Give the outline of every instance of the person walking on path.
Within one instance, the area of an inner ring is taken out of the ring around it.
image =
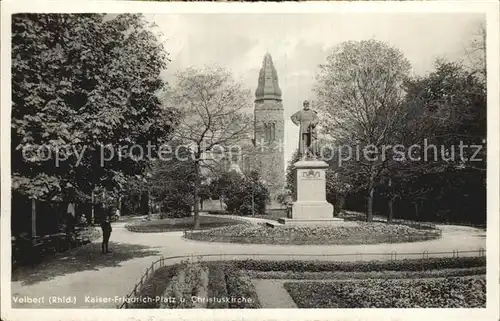
[[[103,235],[102,248],[102,252],[103,254],[107,253],[111,253],[111,251],[109,251],[109,241],[112,230],[111,223],[111,217],[112,215],[111,208],[108,209],[108,211],[105,210],[102,204],[100,204],[99,209],[101,213],[100,225],[102,230]]]
[[[65,222],[66,228],[66,236],[69,246],[72,246],[74,244],[76,237],[75,229],[76,223],[76,218],[75,201],[74,194],[70,189],[70,191],[67,197],[67,202],[68,204],[66,208]]]

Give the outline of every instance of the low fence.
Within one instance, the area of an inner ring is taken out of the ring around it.
[[[151,264],[135,285],[132,291],[126,296],[124,301],[117,308],[129,308],[131,302],[138,294],[142,287],[153,275],[156,270],[167,265],[171,265],[183,260],[187,260],[193,262],[201,260],[210,261],[224,261],[248,259],[272,260],[276,261],[291,260],[307,260],[326,261],[340,258],[344,258],[344,261],[365,261],[382,260],[417,259],[445,258],[474,257],[486,257],[486,251],[483,247],[477,250],[465,251],[454,250],[451,252],[431,252],[427,251],[419,252],[397,252],[395,251],[383,253],[345,253],[323,254],[285,254],[281,253],[275,254],[263,254],[259,253],[251,254],[247,253],[225,254],[212,254],[188,255],[165,257],[162,256]]]

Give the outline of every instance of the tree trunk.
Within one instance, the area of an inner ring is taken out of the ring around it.
[[[393,204],[394,198],[392,197],[390,197],[388,201],[388,205],[389,211],[388,216],[388,220],[387,220],[389,223],[392,222],[393,218]]]
[[[151,219],[152,213],[151,206],[151,202],[149,188],[148,186],[147,197],[147,214],[150,219]]]
[[[91,218],[90,223],[93,224],[94,224],[95,220],[95,201],[94,188],[93,188],[91,196],[92,200],[91,201]]]
[[[32,229],[31,233],[32,239],[32,244],[35,245],[36,243],[37,226],[36,223],[36,202],[35,198],[32,198],[32,202],[31,224]]]
[[[199,161],[200,157],[196,157],[195,166],[195,170],[196,176],[194,184],[194,190],[193,194],[194,198],[194,204],[193,208],[194,216],[194,229],[199,229],[200,225],[199,212],[199,201],[200,179],[200,166]]]
[[[373,204],[374,192],[374,188],[375,187],[371,186],[369,188],[368,200],[367,213],[367,222],[371,222],[373,219]]]
[[[419,211],[419,207],[418,202],[414,202],[415,214],[415,218],[418,218]]]

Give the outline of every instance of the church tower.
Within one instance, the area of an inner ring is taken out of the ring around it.
[[[264,57],[258,80],[258,84],[255,94],[254,125],[254,134],[257,157],[257,169],[259,170],[261,177],[266,183],[270,192],[271,200],[271,208],[277,206],[276,196],[285,187],[284,158],[284,112],[282,102],[282,94],[278,82],[278,76],[270,54],[266,53]]]

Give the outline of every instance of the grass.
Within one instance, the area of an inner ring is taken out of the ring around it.
[[[193,217],[185,217],[187,218],[163,219],[159,219],[148,221],[133,222],[135,223],[124,225],[129,231],[136,232],[145,233],[160,232],[181,231],[193,229],[194,219]],[[241,222],[233,219],[207,216],[200,216],[200,230],[241,224]]]
[[[393,243],[414,242],[435,239],[441,236],[440,230],[436,229],[428,229],[416,228],[405,225],[390,224],[378,222],[358,222],[357,226],[327,226],[305,227],[269,227],[258,225],[243,224],[236,226],[217,228],[205,231],[199,231],[185,234],[185,237],[194,240],[209,242],[244,243],[251,244],[315,245],[316,244],[322,245],[329,244],[333,245],[342,244],[364,244]]]
[[[435,278],[429,279],[373,279],[349,281],[327,282],[288,282],[283,285],[299,308],[484,308],[486,304],[486,284],[485,275],[480,276]]]
[[[212,264],[209,268],[209,275],[208,298],[221,298],[228,297],[228,294],[224,270],[220,264],[218,265]],[[214,300],[207,303],[207,308],[218,309],[228,308],[230,303],[220,300]]]

